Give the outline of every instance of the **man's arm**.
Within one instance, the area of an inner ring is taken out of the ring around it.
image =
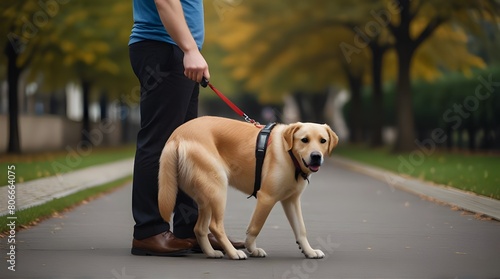
[[[189,78],[199,83],[204,75],[209,80],[210,76],[207,63],[201,54],[193,37],[187,25],[184,15],[180,0],[155,0],[156,5],[162,22],[168,33],[184,53],[184,61],[183,61],[185,70],[184,74]]]

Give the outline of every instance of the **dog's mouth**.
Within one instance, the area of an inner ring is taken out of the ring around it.
[[[303,163],[311,172],[315,172],[319,171],[320,167],[321,167],[321,163],[319,162],[313,162],[309,164],[307,164],[305,160],[302,158]]]

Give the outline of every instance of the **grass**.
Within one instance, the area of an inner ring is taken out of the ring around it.
[[[364,146],[360,146],[344,145],[337,148],[333,154],[388,170],[399,174],[412,176],[423,180],[445,185],[500,200],[500,155],[478,154],[472,154],[453,152],[422,150],[416,150],[412,152],[396,154],[391,152],[388,148],[371,149]]]
[[[131,176],[102,185],[83,190],[65,197],[59,198],[38,206],[29,208],[16,212],[15,216],[17,217],[16,222],[16,228],[25,228],[34,225],[43,220],[62,212],[66,211],[71,208],[88,200],[96,197],[104,193],[109,192],[119,187],[124,185],[131,180]],[[9,232],[7,216],[0,216],[0,236],[5,236],[7,231]]]
[[[83,150],[76,148],[69,148],[65,151],[41,153],[35,154],[9,155],[2,155],[0,158],[0,186],[7,186],[7,170],[8,166],[15,165],[16,181],[18,183],[69,172],[75,170],[110,162],[133,157],[135,150],[133,146],[124,146],[126,147],[100,148],[94,148],[87,150]]]
[[[124,146],[126,147],[100,148],[95,148],[87,150],[81,150],[69,148],[65,151],[33,154],[11,155],[2,156],[0,160],[0,185],[7,185],[7,174],[8,166],[15,165],[16,183],[22,182],[68,172],[83,168],[116,161],[133,157],[135,150],[133,146]],[[131,180],[131,176],[105,184],[87,189],[86,189],[68,196],[56,199],[41,205],[21,210],[16,212],[16,228],[24,228],[35,224],[41,220],[48,218],[75,206],[87,200],[114,189],[122,185]],[[7,223],[7,215],[0,217],[0,236],[8,230]]]

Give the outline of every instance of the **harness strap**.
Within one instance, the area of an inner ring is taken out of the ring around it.
[[[298,180],[298,176],[300,175],[303,179],[308,181],[309,184],[309,182],[308,175],[304,172],[303,171],[300,165],[300,164],[294,155],[291,149],[288,152],[294,164],[295,168],[295,179]]]
[[[269,123],[260,131],[257,137],[255,156],[256,158],[256,163],[255,176],[254,189],[253,193],[249,196],[247,198],[253,197],[257,198],[257,193],[260,189],[261,185],[262,173],[262,169],[267,148],[270,135],[272,130],[277,123]]]

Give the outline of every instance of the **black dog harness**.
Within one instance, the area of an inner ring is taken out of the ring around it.
[[[276,123],[270,123],[265,126],[259,133],[257,138],[255,155],[256,159],[255,180],[253,193],[247,198],[253,197],[252,196],[256,198],[257,193],[260,189],[261,185],[262,173],[262,169],[270,135],[273,128],[275,127]]]
[[[255,155],[256,159],[255,180],[253,193],[249,196],[247,198],[253,197],[257,198],[257,193],[260,189],[261,185],[262,173],[262,169],[264,161],[265,156],[269,142],[270,135],[273,128],[275,127],[276,123],[270,123],[265,126],[259,133],[257,138]],[[300,164],[293,154],[292,150],[289,150],[288,152],[294,164],[295,168],[295,180],[298,180],[299,176],[308,181],[309,183],[308,175],[304,172],[300,166]]]

